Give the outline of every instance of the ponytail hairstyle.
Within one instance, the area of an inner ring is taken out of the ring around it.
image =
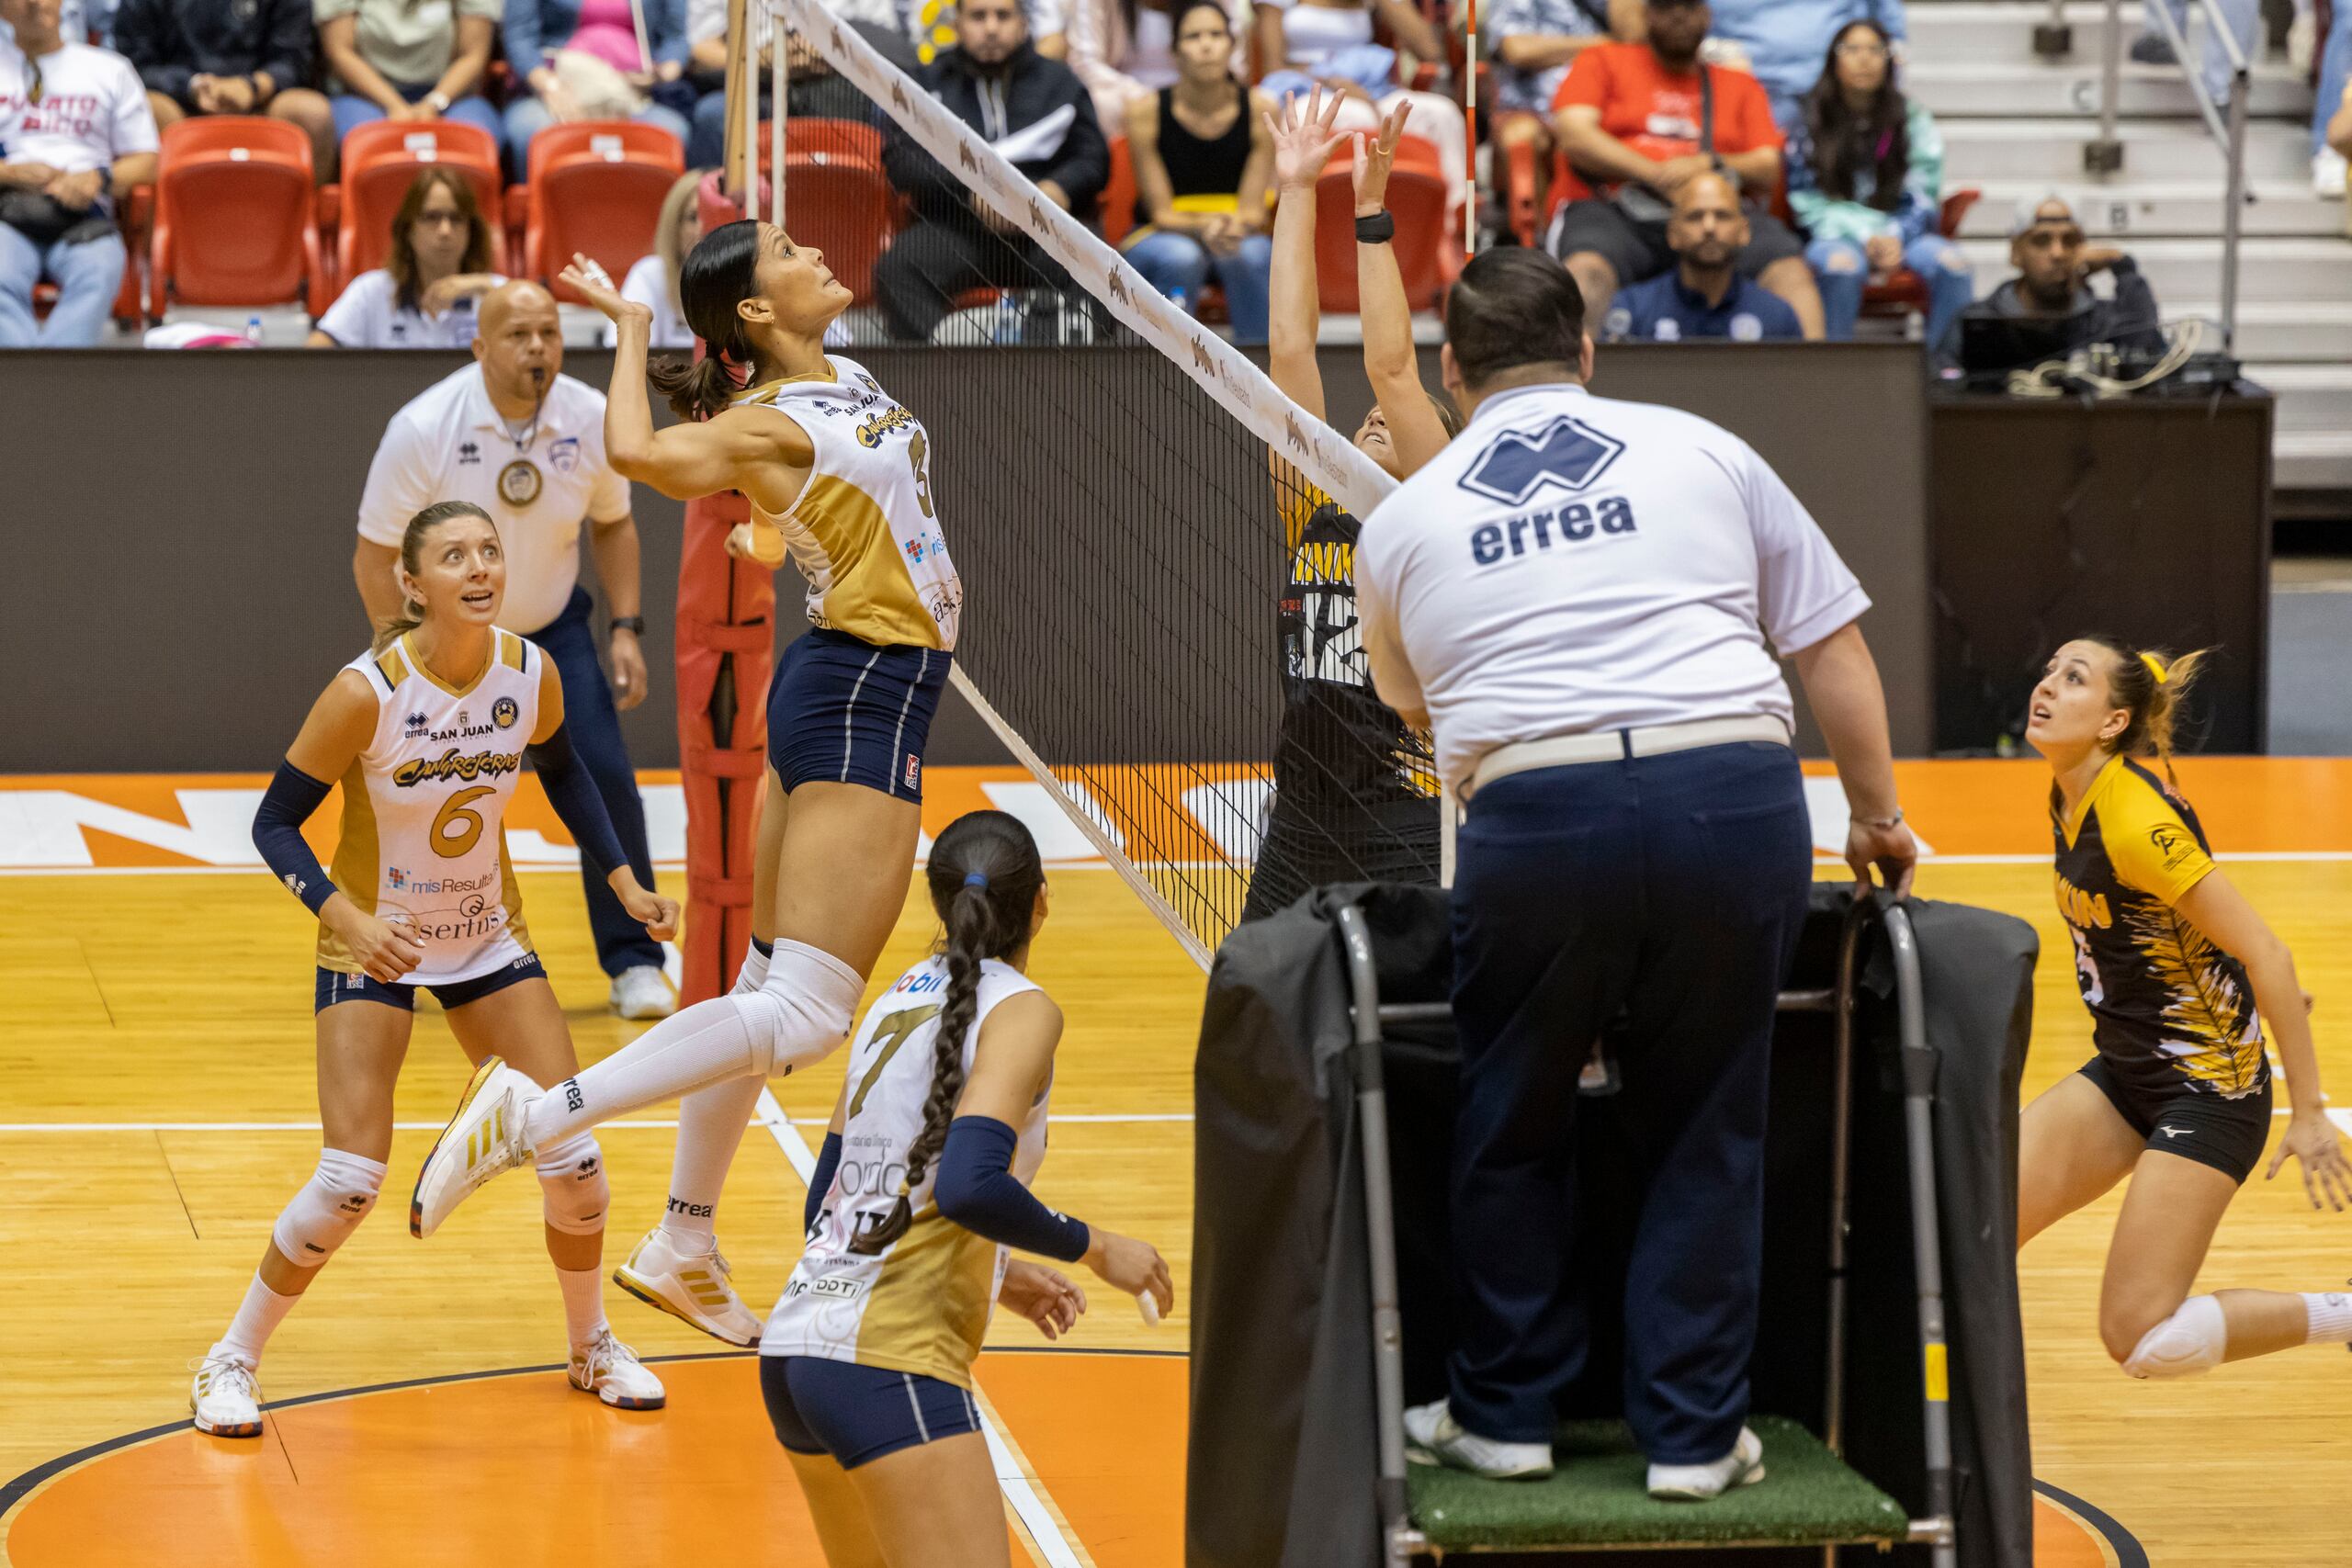
[[[754,355],[738,306],[757,294],[756,269],[760,251],[759,222],[749,218],[724,224],[703,236],[679,266],[676,288],[684,323],[706,346],[706,357],[684,365],[665,358],[649,367],[649,382],[682,420],[707,419],[721,412],[742,383],[730,367],[752,370]]]
[[[459,517],[476,517],[491,525],[495,535],[496,523],[483,508],[468,501],[453,500],[435,503],[415,513],[405,526],[400,549],[400,564],[413,576],[418,572],[422,555],[430,535],[440,525]],[[370,648],[377,654],[422,624],[424,606],[403,596],[402,612],[379,632]]]
[[[861,1255],[876,1255],[904,1234],[913,1221],[909,1194],[920,1188],[942,1150],[966,1081],[964,1048],[977,1015],[982,961],[1012,954],[1027,944],[1044,870],[1033,836],[1018,818],[998,810],[968,812],[948,826],[933,846],[926,874],[932,902],[944,927],[940,948],[947,962],[948,984],[936,1024],[930,1094],[925,1100],[922,1130],[909,1149],[903,1190],[883,1223],[857,1236],[850,1249]]]
[[[2196,650],[2167,660],[2156,650],[2137,649],[2115,637],[2095,635],[2083,638],[2112,652],[2116,660],[2109,675],[2110,705],[2128,713],[2126,728],[2104,748],[2112,754],[2132,757],[2154,756],[2162,765],[2167,783],[2177,788],[2173,764],[2176,726],[2184,699],[2210,657],[2211,649]]]

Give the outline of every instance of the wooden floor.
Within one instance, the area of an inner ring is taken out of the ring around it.
[[[81,830],[90,866],[0,877],[0,1240],[13,1277],[0,1310],[11,1359],[0,1384],[0,1485],[79,1450],[183,1420],[187,1371],[232,1311],[277,1210],[316,1157],[308,919],[263,874],[196,869],[199,856],[153,849],[127,818]],[[283,1409],[263,1442],[233,1445],[169,1431],[16,1491],[0,1559],[28,1568],[137,1562],[418,1562],[544,1485],[499,1557],[514,1564],[648,1562],[645,1530],[719,1509],[752,1531],[741,1561],[815,1561],[740,1357],[668,1363],[673,1407],[657,1417],[605,1412],[545,1371],[452,1382],[561,1360],[561,1313],[537,1239],[537,1191],[521,1181],[494,1187],[427,1245],[408,1238],[394,1206],[356,1235],[271,1346],[263,1381],[272,1401],[411,1382],[427,1386]],[[2133,1383],[2105,1360],[2093,1319],[2112,1199],[2054,1228],[2024,1258],[2036,1475],[2120,1522],[2157,1564],[2342,1564],[2352,1486],[2352,1356],[2300,1350],[2183,1384]],[[1157,1331],[1104,1302],[1067,1345],[1082,1351],[1182,1351],[1191,1208],[1190,1068],[1203,976],[1112,874],[1075,864],[1054,871],[1054,917],[1035,969],[1070,1016],[1042,1193],[1049,1202],[1158,1242],[1178,1271],[1180,1312]],[[1181,1561],[1182,1360],[1017,1353],[1035,1335],[999,1324],[983,1371],[1023,1548],[1042,1562],[1171,1566]],[[2256,852],[2229,869],[2296,949],[2338,1101],[2352,1101],[2352,766],[2213,762],[2187,774],[2218,843]],[[1921,894],[2012,910],[2043,935],[2030,1095],[2079,1065],[2089,1048],[2053,911],[2032,765],[1917,765],[1905,769],[1911,815],[1943,857],[1922,871]],[[747,1300],[772,1301],[796,1256],[806,1146],[833,1100],[838,1066],[775,1086],[791,1125],[753,1131],[728,1190],[719,1228]],[[2227,1218],[2207,1283],[2338,1289],[2352,1270],[2352,1216],[2312,1215],[2296,1186],[2255,1181]],[[572,875],[525,873],[531,923],[584,1058],[605,1055],[635,1032],[607,1015]],[[441,1018],[424,1008],[401,1089],[392,1187],[410,1180],[464,1073]],[[666,1106],[602,1132],[616,1192],[616,1249],[657,1216],[673,1139]],[[167,788],[0,779],[0,873],[69,860],[30,829],[40,791],[128,791],[168,818]],[[704,1356],[714,1343],[610,1292],[616,1327],[647,1355]],[[932,921],[910,907],[882,968],[891,974],[929,942]],[[583,1446],[597,1463],[552,1472],[513,1457]],[[397,1481],[419,1463],[446,1465],[447,1487],[424,1497]],[[2106,1561],[2054,1536],[2045,1563]],[[692,1473],[701,1493],[663,1492],[661,1477]]]

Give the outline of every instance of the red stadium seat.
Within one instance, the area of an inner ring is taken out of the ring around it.
[[[1893,272],[1884,281],[1866,285],[1861,314],[1873,317],[1906,317],[1915,310],[1925,312],[1929,302],[1926,282],[1906,266]],[[1977,187],[1963,187],[1947,194],[1940,207],[1939,232],[1947,239],[1955,237],[1965,216],[1983,194]]]
[[[391,220],[422,168],[435,164],[452,165],[464,175],[481,210],[501,240],[495,265],[504,269],[502,192],[498,146],[494,138],[479,127],[435,118],[423,121],[376,121],[356,127],[342,143],[342,183],[322,192],[322,203],[334,206],[336,292],[359,274],[383,265],[390,249]]]
[[[883,169],[881,134],[875,127],[857,121],[787,117],[783,212],[794,243],[820,250],[837,279],[850,288],[858,305],[873,302],[872,273],[895,230],[900,203]],[[772,172],[770,132],[764,122],[757,133],[762,174]]]
[[[1135,226],[1134,218],[1137,191],[1127,139],[1123,134],[1109,139],[1109,179],[1101,197],[1101,229],[1103,239],[1116,249]]]
[[[311,152],[308,134],[291,122],[255,117],[190,118],[168,128],[162,135],[153,249],[154,309],[174,303],[245,306],[304,301],[314,310],[324,309],[326,288],[317,227]]]
[[[684,148],[675,136],[663,129],[626,121],[587,121],[550,126],[531,140],[527,160],[527,204],[522,275],[549,284],[559,299],[578,302],[575,295],[555,284],[554,278],[577,253],[590,255],[616,278],[653,249],[660,209],[671,186],[684,171]]]
[[[1407,136],[1401,140],[1387,186],[1386,204],[1396,221],[1395,247],[1409,305],[1415,311],[1433,307],[1452,273],[1458,270],[1458,258],[1449,258],[1451,243],[1447,237],[1448,179],[1435,146],[1422,138]],[[1351,313],[1359,309],[1353,222],[1352,151],[1345,148],[1335,153],[1317,182],[1317,254],[1321,305],[1327,310]]]

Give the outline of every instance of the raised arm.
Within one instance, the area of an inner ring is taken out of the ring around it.
[[[771,410],[730,410],[715,419],[680,423],[659,432],[653,424],[646,378],[652,311],[621,297],[601,267],[583,256],[576,256],[560,278],[616,324],[616,359],[608,389],[605,430],[607,460],[614,470],[630,480],[647,484],[673,499],[692,500],[730,489],[741,490],[768,510],[780,512],[788,507],[814,458],[812,446],[794,421]]]
[[[1319,420],[1325,413],[1324,395],[1315,352],[1320,325],[1316,253],[1316,185],[1331,152],[1349,139],[1332,129],[1343,100],[1336,95],[1327,98],[1319,88],[1308,96],[1303,107],[1294,96],[1266,116],[1272,141],[1277,205],[1272,239],[1269,376],[1282,391]]]
[[[1364,365],[1377,404],[1382,412],[1404,476],[1409,476],[1442,451],[1450,439],[1420,378],[1411,323],[1411,310],[1392,243],[1359,243],[1355,246]],[[1384,212],[1385,186],[1410,107],[1400,101],[1385,118],[1375,140],[1358,134],[1354,169],[1355,215],[1359,220]]]

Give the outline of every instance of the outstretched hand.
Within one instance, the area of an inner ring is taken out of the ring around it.
[[[2302,1180],[2313,1209],[2324,1205],[2341,1213],[2352,1200],[2352,1161],[2348,1163],[2334,1125],[2324,1111],[2294,1114],[2265,1172],[2266,1180],[2275,1179],[2290,1155],[2300,1161]]]
[[[624,299],[605,267],[585,254],[575,253],[572,263],[562,270],[558,281],[579,294],[586,302],[617,324],[633,317],[650,325],[653,314],[648,307]]]
[[[1319,87],[1306,96],[1303,105],[1298,95],[1288,96],[1264,117],[1275,148],[1275,179],[1277,189],[1312,191],[1331,153],[1349,140],[1349,135],[1333,130],[1343,98],[1336,94],[1327,99]]]
[[[1409,113],[1410,104],[1401,99],[1383,120],[1376,138],[1357,132],[1353,175],[1356,216],[1374,216],[1384,209],[1385,187]]]

